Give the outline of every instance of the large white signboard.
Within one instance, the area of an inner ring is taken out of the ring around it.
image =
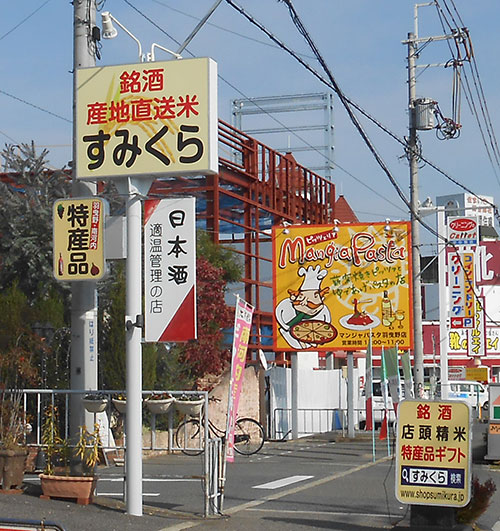
[[[195,198],[175,198],[177,199],[145,200],[144,241],[145,324],[145,342],[155,342],[185,341],[197,338],[196,319],[196,263],[195,212]]]
[[[217,64],[208,57],[147,63],[119,65],[77,69],[77,143],[76,166],[78,178],[91,179],[126,176],[181,175],[218,173],[217,134]]]

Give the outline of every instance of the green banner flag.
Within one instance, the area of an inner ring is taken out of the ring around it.
[[[385,348],[383,352],[385,365],[386,376],[389,380],[393,377],[398,376],[399,378],[398,357],[398,353],[396,348]]]
[[[395,412],[397,411],[398,404],[400,400],[399,393],[400,381],[398,351],[397,347],[393,347],[391,348],[387,348],[383,350],[383,364],[384,376],[387,380],[389,385],[389,391],[393,404]]]
[[[411,367],[410,352],[411,351],[407,350],[402,354],[401,358],[404,380],[405,398],[414,398],[413,387],[413,379]]]

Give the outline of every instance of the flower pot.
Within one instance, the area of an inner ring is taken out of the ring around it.
[[[20,489],[22,486],[24,475],[26,459],[28,455],[27,449],[23,448],[18,449],[0,450],[0,479],[2,486],[2,490],[13,490]]]
[[[203,398],[198,400],[187,400],[175,399],[175,405],[177,409],[181,414],[194,416],[199,415],[205,401]]]
[[[40,474],[41,486],[43,494],[39,497],[43,499],[58,498],[64,498],[75,499],[78,504],[86,505],[92,502],[97,482],[97,477],[81,477],[63,476]]]
[[[95,413],[99,413],[105,411],[108,403],[108,398],[98,399],[90,399],[82,398],[82,402],[85,408],[88,412]]]
[[[126,412],[126,400],[112,399],[112,402],[115,407],[119,413],[125,414]]]
[[[151,413],[156,414],[164,414],[169,412],[175,400],[174,398],[168,398],[164,399],[149,399],[145,401],[147,407]]]

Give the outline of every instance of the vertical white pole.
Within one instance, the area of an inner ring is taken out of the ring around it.
[[[423,355],[422,318],[420,247],[420,230],[418,216],[419,203],[418,198],[418,142],[415,118],[416,82],[416,68],[417,46],[414,33],[408,33],[408,94],[409,128],[408,145],[410,168],[410,192],[411,210],[410,214],[411,222],[412,250],[413,282],[413,317],[414,347],[414,378],[417,398],[421,398],[423,390],[424,378]]]
[[[141,344],[142,328],[132,325],[126,332],[126,387],[127,395],[126,428],[126,513],[137,516],[142,516],[143,512],[142,503],[142,355]],[[142,254],[141,237],[142,233],[141,202],[139,196],[129,191],[127,206],[127,251],[126,274],[126,320],[136,324],[137,317],[142,315]]]
[[[72,299],[71,308],[71,345],[70,388],[76,390],[89,390],[98,388],[97,345],[97,296],[96,283],[87,281],[71,282]],[[90,197],[95,194],[97,189],[94,183],[78,181],[76,173],[76,164],[78,139],[76,132],[76,105],[78,88],[76,78],[76,72],[78,68],[95,66],[95,60],[93,48],[89,43],[89,37],[90,25],[94,25],[96,8],[94,0],[87,2],[74,2],[74,42],[73,75],[73,176],[72,192],[73,197]],[[90,426],[92,422],[92,415],[86,412],[82,404],[80,394],[71,394],[70,399],[70,433],[72,437],[78,437],[80,426],[84,424]],[[95,334],[92,338],[94,345],[90,345],[90,330]]]
[[[440,370],[441,392],[441,399],[448,400],[448,327],[447,323],[448,319],[448,288],[446,284],[446,244],[440,239],[438,239],[438,269],[439,291],[439,307],[440,329]],[[444,208],[438,207],[437,214],[437,229],[439,235],[443,238],[447,237]]]
[[[299,385],[298,368],[298,352],[292,352],[291,355],[292,372],[291,383],[291,399],[292,403],[291,406],[292,413],[291,417],[292,425],[292,438],[297,440],[299,431],[298,428],[298,389]]]
[[[375,428],[373,405],[373,377],[374,379],[373,370],[373,349],[372,334],[372,330],[370,327],[369,331],[371,351],[370,360],[370,369],[369,367],[370,375],[370,396],[372,397],[370,403],[370,410],[372,422],[372,428],[371,432],[372,438],[372,450],[373,462],[375,462],[376,458]],[[366,396],[366,390],[365,392],[365,398]],[[366,401],[365,406],[366,408]]]
[[[353,408],[354,400],[354,356],[353,351],[347,351],[347,409],[348,431],[348,438],[354,438],[354,406]]]

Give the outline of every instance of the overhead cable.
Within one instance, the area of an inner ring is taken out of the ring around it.
[[[330,158],[309,143],[296,132],[289,128],[277,118],[253,101],[253,105],[266,114],[274,121],[286,130],[305,144],[309,148],[310,148],[322,156],[329,162],[333,162]],[[360,184],[382,199],[386,201],[394,207],[401,210],[399,206],[389,200],[379,192],[375,190],[337,163],[335,163],[336,167],[348,175]],[[168,33],[160,26],[136,7],[128,0],[122,0],[128,5],[160,31],[177,44],[180,45],[181,43]],[[244,93],[237,87],[219,74],[218,75],[219,79],[225,83],[231,88],[237,92],[246,99],[250,100],[251,98]],[[196,56],[186,48],[186,52],[193,57]],[[330,88],[332,88],[330,84],[325,80],[322,81]],[[280,44],[279,48],[283,48]]]

